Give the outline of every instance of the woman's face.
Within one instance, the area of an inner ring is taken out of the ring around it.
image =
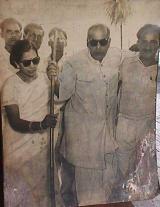
[[[31,48],[28,52],[24,52],[21,60],[19,64],[20,70],[20,72],[24,75],[29,78],[36,78],[37,74],[37,67],[40,59],[37,55],[36,52],[32,49]]]

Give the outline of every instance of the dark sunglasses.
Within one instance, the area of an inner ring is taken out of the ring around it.
[[[106,46],[108,44],[109,38],[108,39],[94,40],[95,39],[89,40],[89,42],[92,47],[96,47],[98,45],[98,41],[101,46]]]
[[[31,62],[35,65],[39,64],[40,60],[40,56],[39,58],[38,56],[30,60],[24,60],[20,62],[22,63],[24,67],[30,66],[31,64]]]

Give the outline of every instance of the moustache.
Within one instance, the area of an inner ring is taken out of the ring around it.
[[[12,38],[7,41],[10,43],[14,43],[18,40],[16,38]]]

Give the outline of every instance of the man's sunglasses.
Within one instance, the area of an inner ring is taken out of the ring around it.
[[[108,44],[109,38],[108,39],[94,40],[95,39],[89,40],[89,42],[92,47],[96,47],[98,45],[98,41],[101,46],[106,46]]]
[[[30,60],[24,60],[20,62],[22,63],[24,67],[27,67],[31,65],[31,61],[34,65],[38,65],[40,61],[40,56],[39,58],[38,56]]]

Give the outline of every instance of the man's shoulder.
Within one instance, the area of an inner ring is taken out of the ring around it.
[[[84,50],[81,50],[71,56],[70,55],[67,59],[66,57],[65,63],[75,64],[74,63],[76,64],[78,61],[78,63],[82,61],[85,61],[87,59],[88,55],[88,50],[86,49],[82,49]]]
[[[124,52],[120,49],[116,47],[110,47],[108,50],[107,55],[115,56],[119,56],[119,58],[122,54]]]
[[[138,61],[138,56],[140,55],[136,52],[126,51],[123,52],[123,58],[124,56],[123,61],[123,63],[128,64],[134,63]]]
[[[121,62],[122,54],[122,50],[118,48],[114,47],[110,47],[107,52],[106,56],[105,56],[104,60],[108,62],[110,60],[112,63],[113,61],[115,65],[116,62],[118,66]]]
[[[122,53],[122,50],[116,47],[111,47],[107,50],[111,53],[120,54]]]

